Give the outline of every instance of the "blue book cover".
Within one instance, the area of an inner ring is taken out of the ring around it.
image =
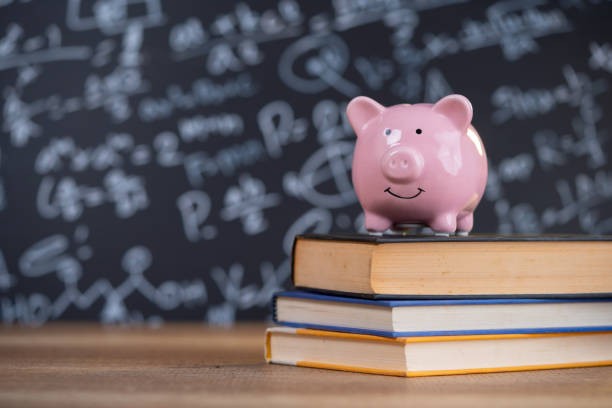
[[[274,321],[281,325],[300,328],[307,328],[391,337],[496,334],[520,334],[607,331],[612,330],[612,298],[511,298],[411,300],[366,299],[357,297],[339,296],[296,290],[276,293],[272,302]],[[338,316],[337,310],[344,311],[344,319]],[[378,317],[373,319],[367,318],[372,312]]]

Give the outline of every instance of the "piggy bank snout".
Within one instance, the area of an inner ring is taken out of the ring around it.
[[[411,148],[403,146],[400,146],[389,149],[383,156],[381,162],[382,171],[385,176],[392,181],[397,182],[409,182],[415,180],[421,175],[424,165],[424,160],[422,155],[417,151]]]

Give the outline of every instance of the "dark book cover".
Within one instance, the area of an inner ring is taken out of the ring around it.
[[[297,240],[301,238],[325,241],[339,241],[378,244],[400,244],[429,242],[433,243],[442,242],[455,242],[459,244],[467,242],[595,242],[612,241],[612,235],[564,234],[513,234],[509,235],[499,234],[471,234],[467,236],[452,235],[448,236],[387,234],[378,235],[368,234],[313,234],[301,234],[295,237],[292,252],[292,262],[291,281],[295,283],[295,249]],[[307,287],[294,286],[295,289],[313,293],[319,293],[334,296],[381,300],[426,299],[507,299],[530,298],[536,299],[547,298],[607,298],[612,296],[610,292],[594,293],[549,294],[468,295],[400,295],[374,294],[336,291],[323,289],[315,289]]]

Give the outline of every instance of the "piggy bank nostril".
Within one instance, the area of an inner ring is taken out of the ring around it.
[[[402,163],[401,164],[403,168],[409,167],[408,166],[408,161],[406,160],[402,160]]]

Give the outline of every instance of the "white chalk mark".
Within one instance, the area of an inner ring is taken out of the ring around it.
[[[83,6],[84,0],[69,0],[66,9],[66,24],[69,29],[76,31],[84,31],[98,29],[108,34],[115,34],[120,33],[127,28],[130,23],[136,23],[148,28],[162,25],[165,21],[165,17],[162,11],[160,0],[100,0],[94,3],[90,16],[85,14],[86,7]],[[139,15],[130,15],[130,11],[139,9],[144,11]]]
[[[224,45],[235,46],[246,40],[252,41],[256,44],[260,44],[287,39],[299,37],[304,30],[300,27],[290,27],[279,33],[273,34],[265,34],[243,35],[237,34],[214,39],[208,41],[203,45],[197,48],[191,49],[189,51],[175,52],[173,56],[174,61],[179,62],[207,55],[215,46]]]
[[[5,56],[0,59],[0,71],[22,66],[33,64],[38,64],[62,61],[73,61],[86,60],[90,58],[92,54],[91,48],[83,46],[65,46],[51,49],[36,51],[25,54],[17,54]]]

